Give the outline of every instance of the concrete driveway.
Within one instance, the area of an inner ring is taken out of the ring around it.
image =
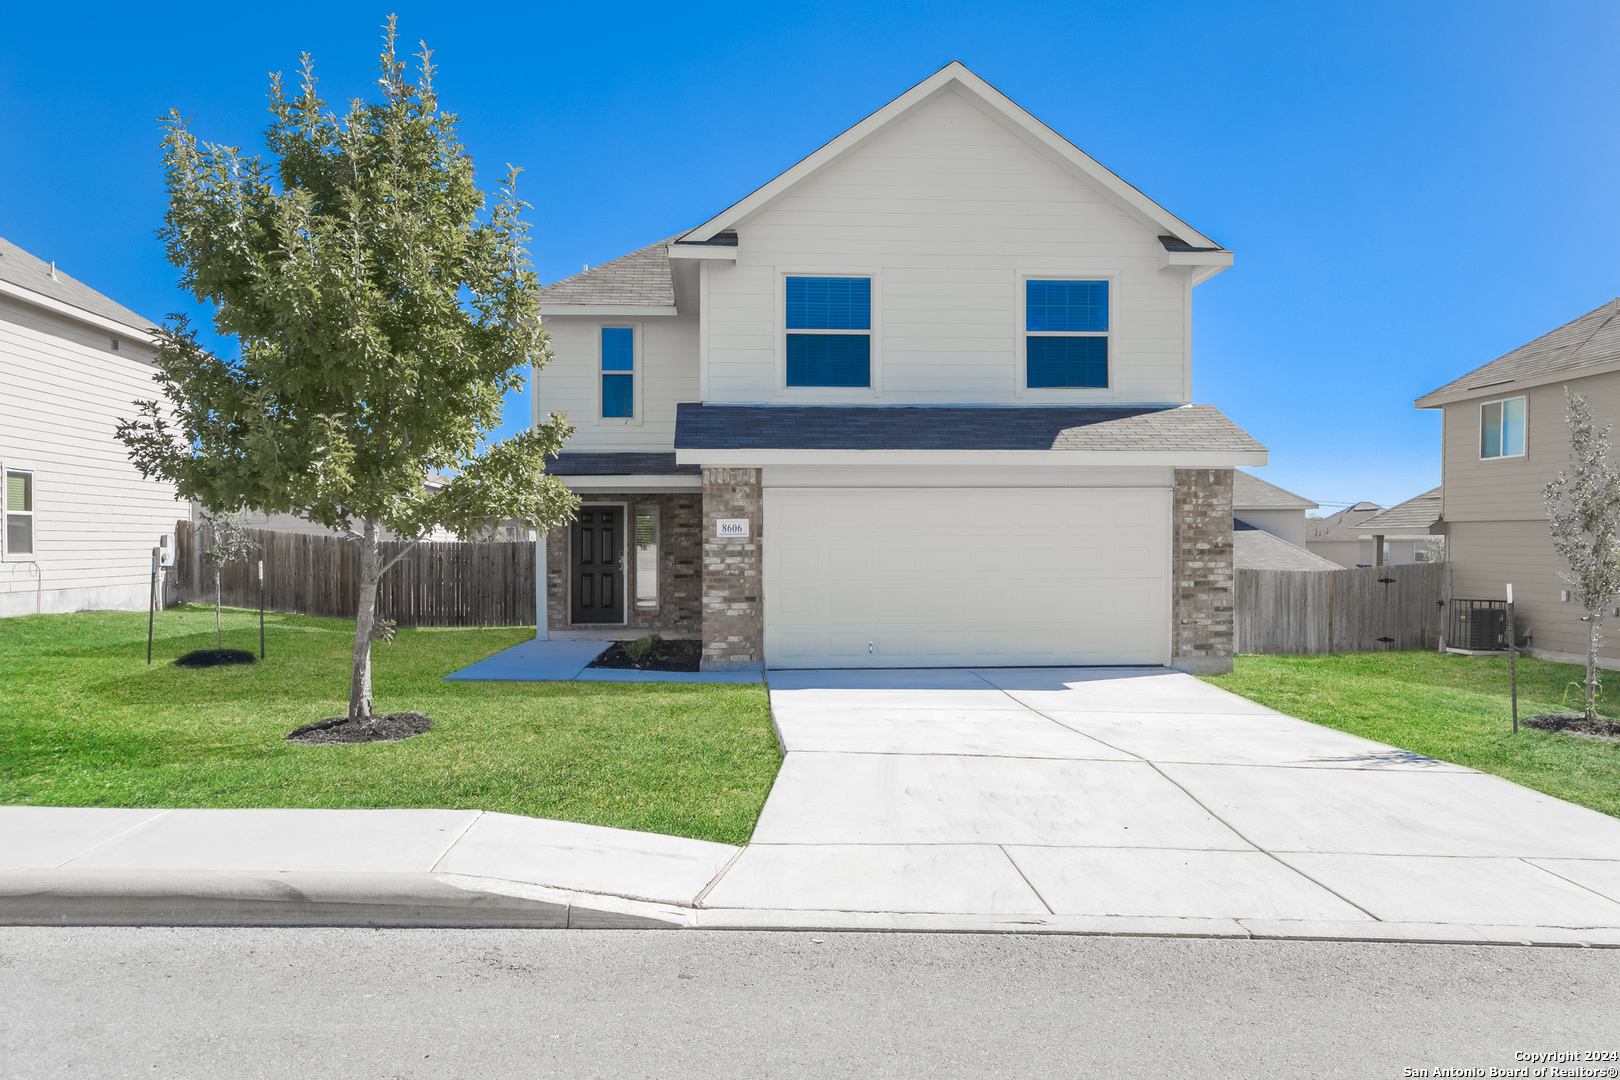
[[[1424,937],[1426,927],[1515,926],[1620,928],[1620,821],[1499,779],[1287,717],[1183,674],[1134,669],[775,671],[770,676],[772,709],[787,755],[751,842],[698,902],[713,917],[742,910],[975,914],[1050,923],[1054,915],[1240,921],[1249,932],[1341,926],[1346,934],[1381,923],[1398,936]]]

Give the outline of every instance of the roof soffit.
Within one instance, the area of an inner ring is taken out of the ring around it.
[[[739,223],[945,92],[953,90],[1002,123],[1043,154],[1101,192],[1147,226],[1175,236],[1190,246],[1225,250],[1119,177],[959,62],[955,60],[830,141],[741,200],[680,238],[686,242],[708,240],[722,232],[735,229]]]

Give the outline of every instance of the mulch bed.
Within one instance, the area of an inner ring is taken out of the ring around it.
[[[326,720],[298,728],[285,737],[287,741],[305,745],[322,745],[398,741],[424,733],[432,728],[432,720],[420,712],[404,712],[399,714],[376,715],[360,720],[341,717]]]
[[[1582,714],[1550,714],[1528,718],[1522,721],[1523,725],[1541,730],[1614,740],[1620,739],[1620,722],[1600,718],[1590,721]]]
[[[238,649],[219,649],[217,650],[199,650],[188,653],[174,661],[175,665],[186,668],[203,668],[226,665],[247,664],[256,662],[257,657],[254,653]]]
[[[694,640],[662,640],[639,661],[633,661],[626,652],[623,643],[615,643],[587,666],[591,668],[629,669],[651,671],[682,672],[699,672],[701,656],[701,643]]]

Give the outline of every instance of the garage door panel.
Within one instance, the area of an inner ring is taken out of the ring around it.
[[[1164,663],[1168,661],[1170,493],[1163,489],[988,490],[984,489],[766,489],[765,589],[767,661],[774,666],[898,666],[923,665]]]

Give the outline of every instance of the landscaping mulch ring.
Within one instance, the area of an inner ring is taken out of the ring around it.
[[[1550,714],[1528,718],[1522,721],[1526,726],[1542,730],[1612,740],[1620,740],[1620,722],[1601,718],[1589,720],[1582,714]]]
[[[257,656],[253,652],[237,649],[217,649],[215,650],[198,650],[185,654],[174,661],[175,665],[185,668],[203,668],[228,665],[249,664],[257,662]]]
[[[649,671],[684,672],[696,672],[700,671],[701,643],[695,640],[661,640],[638,661],[631,659],[622,642],[616,642],[588,665],[591,668],[631,669]]]
[[[433,725],[430,718],[418,711],[384,715],[373,715],[364,719],[355,720],[348,717],[337,717],[301,727],[288,734],[285,740],[304,745],[322,745],[398,741],[427,732]]]

